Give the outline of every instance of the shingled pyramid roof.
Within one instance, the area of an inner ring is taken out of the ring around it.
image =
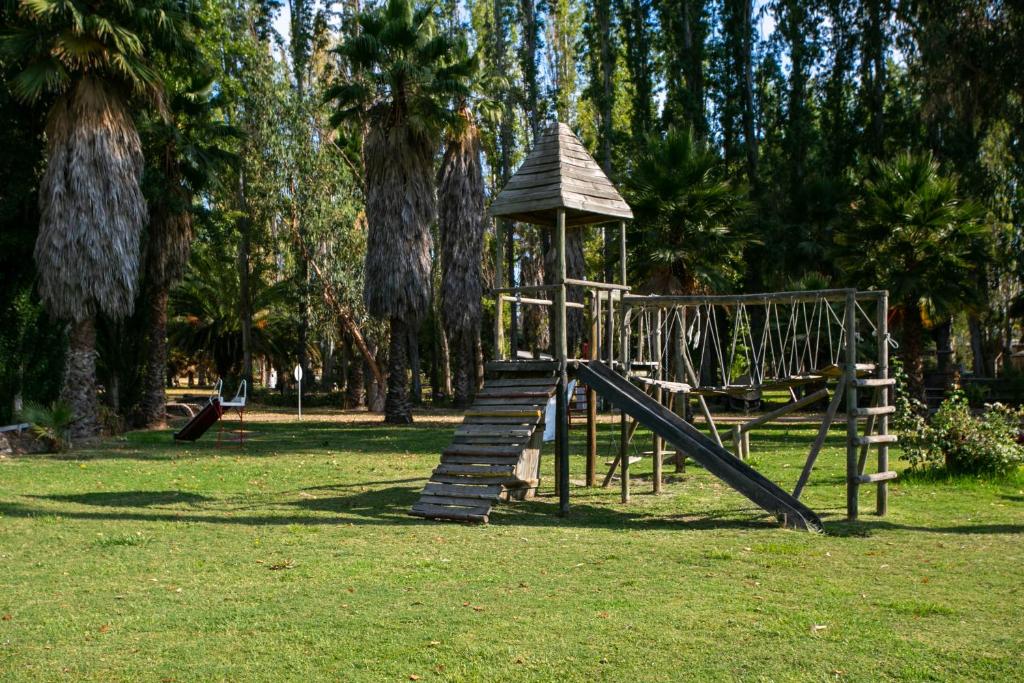
[[[539,225],[555,225],[557,209],[566,209],[566,226],[606,222],[633,217],[631,209],[599,166],[569,127],[561,123],[552,123],[543,133],[520,167],[491,204],[490,214]]]

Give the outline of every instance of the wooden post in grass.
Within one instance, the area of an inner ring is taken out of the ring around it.
[[[889,378],[888,313],[888,292],[886,291],[877,299],[876,326],[877,359],[876,376],[883,380]],[[876,514],[881,515],[887,514],[888,502],[888,481],[881,481],[877,484],[876,503]],[[889,471],[889,457],[888,446],[885,442],[878,444],[878,473]],[[879,393],[879,406],[889,406],[894,397],[893,388],[886,385],[878,387]],[[886,436],[889,432],[888,415],[884,413],[878,416],[878,434]]]
[[[851,289],[846,292],[845,307],[845,360],[847,431],[846,458],[847,504],[847,517],[851,522],[857,518],[859,509],[859,492],[858,451],[857,447],[858,427],[856,411],[857,406],[856,365],[857,341],[856,336],[857,314],[856,290]]]
[[[502,296],[499,290],[503,288],[503,241],[502,221],[495,219],[495,256],[496,262],[494,281],[494,286],[496,291],[495,302],[495,315],[494,348],[493,354],[495,360],[503,360],[504,330],[503,312],[504,308]]]
[[[652,361],[657,361],[658,365],[655,371],[655,379],[659,381],[663,379],[662,370],[664,363],[661,352],[661,335],[662,309],[658,308],[655,313],[654,328],[652,332],[652,340],[655,350],[652,356]],[[659,495],[662,491],[662,460],[663,440],[656,432],[653,437],[653,492]],[[655,385],[654,398],[660,405],[663,400],[663,390],[660,384]]]
[[[555,314],[557,322],[555,347],[558,364],[558,386],[556,398],[556,433],[559,499],[559,514],[565,515],[569,514],[569,463],[568,440],[568,389],[566,297],[567,293],[566,282],[566,213],[564,208],[559,208],[556,213],[556,233],[555,237],[556,253],[556,297]]]
[[[586,390],[587,412],[587,445],[586,468],[586,487],[596,487],[597,441],[597,395],[595,390],[588,385]],[[598,358],[598,347],[600,340],[599,320],[600,321],[599,289],[591,292],[591,310],[590,341],[588,348],[588,360],[594,360]]]
[[[628,503],[630,498],[629,465],[628,449],[631,435],[629,430],[628,419],[626,412],[620,410],[620,440],[619,459],[621,490],[621,503]],[[626,303],[622,302],[621,308],[620,339],[619,355],[623,373],[627,375],[630,361],[629,352],[629,339],[630,309]]]

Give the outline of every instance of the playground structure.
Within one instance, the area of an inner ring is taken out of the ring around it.
[[[245,437],[244,418],[244,413],[247,401],[247,381],[241,380],[235,395],[230,401],[225,401],[223,397],[223,379],[218,379],[214,391],[205,406],[188,421],[174,436],[174,441],[186,441],[195,442],[205,434],[214,424],[218,424],[217,443],[218,448],[224,440],[225,432],[232,431],[237,433],[237,443],[243,446]],[[237,430],[226,430],[223,419],[225,414],[233,410],[238,414],[238,425]]]
[[[896,439],[887,432],[893,382],[888,366],[887,292],[847,289],[716,296],[635,295],[626,283],[625,219],[633,217],[629,207],[568,126],[552,123],[491,206],[490,215],[552,228],[555,259],[554,285],[505,288],[500,267],[492,293],[496,297],[495,358],[486,365],[487,380],[410,514],[431,518],[487,522],[491,507],[499,501],[530,496],[538,485],[544,409],[550,399],[555,401],[555,483],[561,515],[569,512],[568,390],[570,375],[587,386],[586,484],[596,485],[597,449],[597,394],[621,412],[618,452],[604,484],[618,468],[623,503],[630,499],[630,445],[639,424],[653,432],[653,488],[660,493],[666,441],[674,448],[677,468],[689,457],[790,528],[821,530],[821,521],[799,500],[839,408],[845,398],[847,518],[858,517],[860,485],[876,484],[876,513],[887,513],[888,483],[897,476],[888,467],[888,448]],[[828,407],[793,492],[788,493],[744,462],[753,428],[828,397]],[[566,228],[618,221],[620,262],[618,283],[593,282],[566,277]],[[549,307],[553,320],[553,358],[521,360],[514,325],[506,352],[503,306],[510,303]],[[749,400],[783,388],[791,397],[789,404],[733,428],[728,435],[734,452],[727,451],[707,399],[719,395]],[[587,359],[570,357],[567,340],[566,310],[582,308],[588,319]],[[703,416],[710,438],[686,421],[692,399]],[[504,263],[501,220],[497,220],[496,263]],[[584,303],[567,301],[568,287],[582,288]],[[877,472],[866,473],[868,453],[877,448]],[[861,406],[862,391],[871,391],[869,404]]]

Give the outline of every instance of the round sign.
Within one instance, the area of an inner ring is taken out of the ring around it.
[[[303,377],[303,371],[301,365],[296,365],[293,371],[293,376],[296,381],[301,381]]]

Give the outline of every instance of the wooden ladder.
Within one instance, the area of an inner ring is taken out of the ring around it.
[[[434,470],[418,501],[408,514],[426,518],[486,523],[492,507],[502,499],[528,497],[539,484],[539,460],[543,437],[545,407],[555,392],[557,363],[550,361],[497,361],[486,364],[487,379],[454,435],[451,443],[442,451],[440,463]]]
[[[857,490],[861,484],[877,484],[876,514],[886,515],[888,503],[887,482],[897,479],[897,472],[889,469],[889,447],[897,442],[897,436],[889,433],[889,418],[896,410],[891,400],[896,380],[889,378],[886,365],[877,368],[871,365],[867,376],[858,376],[852,379],[847,378],[847,447],[849,452],[859,450],[856,456],[856,471],[847,473],[853,501],[857,500]],[[877,448],[877,472],[865,473],[870,448]],[[873,394],[868,407],[858,407],[858,390],[870,390]],[[848,516],[856,518],[856,510],[852,502],[848,508]],[[861,421],[865,421],[863,431],[860,427]]]

